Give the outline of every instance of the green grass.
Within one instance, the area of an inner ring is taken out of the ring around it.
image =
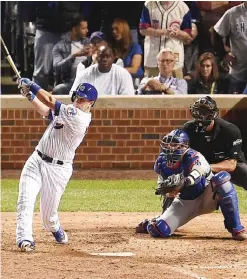
[[[73,180],[68,184],[60,205],[60,211],[66,211],[70,212],[81,211],[103,211],[126,212],[159,212],[161,208],[161,203],[160,196],[155,196],[153,190],[156,184],[156,181],[148,180],[116,180],[112,181],[102,180]],[[16,212],[16,205],[18,194],[18,180],[3,179],[1,187],[1,212]],[[237,186],[240,210],[241,213],[247,213],[247,192]],[[37,202],[34,210],[39,211],[39,202]]]

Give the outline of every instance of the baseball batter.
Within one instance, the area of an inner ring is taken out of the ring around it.
[[[157,185],[156,194],[163,195],[169,192],[175,192],[179,193],[174,200],[169,208],[160,216],[149,220],[145,220],[138,225],[135,232],[144,232],[148,233],[153,237],[167,237],[174,233],[175,230],[197,216],[204,214],[213,212],[219,206],[224,216],[226,229],[232,234],[233,239],[241,241],[247,239],[247,234],[240,221],[238,206],[238,201],[235,189],[233,185],[230,181],[230,174],[225,171],[222,171],[213,176],[210,166],[203,155],[190,148],[189,147],[189,137],[183,130],[177,129],[165,136],[161,142],[162,151],[156,161],[154,167],[155,171],[159,174]]]
[[[40,210],[44,226],[46,230],[51,231],[57,243],[64,244],[68,243],[68,236],[61,226],[59,221],[58,212],[59,203],[72,174],[73,169],[72,164],[76,148],[79,146],[87,132],[88,127],[91,121],[91,114],[90,110],[97,99],[98,93],[93,85],[86,83],[80,84],[74,92],[71,98],[72,104],[66,105],[56,100],[53,95],[42,89],[40,86],[26,78],[21,78],[18,82],[22,95],[26,97],[40,114],[48,117],[51,121],[34,151],[27,161],[22,171],[19,183],[19,193],[17,207],[17,219],[16,238],[17,244],[21,251],[26,252],[33,251],[35,247],[32,228],[33,224],[32,220],[35,202],[38,194],[40,191]]]

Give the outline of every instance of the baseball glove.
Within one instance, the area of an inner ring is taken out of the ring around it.
[[[181,191],[181,190],[184,186],[184,178],[185,180],[183,173],[179,173],[181,174],[174,174],[168,177],[164,182],[159,184],[157,188],[155,190],[155,194],[158,195],[165,195],[172,192],[177,193]]]

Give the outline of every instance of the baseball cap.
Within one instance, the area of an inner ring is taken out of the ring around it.
[[[90,42],[91,42],[97,39],[98,41],[102,41],[106,39],[105,35],[104,33],[100,31],[95,31],[97,32],[92,33],[90,37]]]

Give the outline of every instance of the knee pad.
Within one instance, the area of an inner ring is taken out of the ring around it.
[[[153,237],[162,237],[164,238],[170,236],[171,232],[171,230],[169,226],[164,220],[160,219],[150,220],[147,226],[147,232]]]
[[[235,188],[234,187],[230,180],[231,178],[230,174],[226,171],[222,171],[218,173],[211,179],[213,189],[218,199],[220,208],[225,219],[224,223],[227,230],[232,233],[235,231],[241,230],[242,226],[240,220],[238,205],[238,200]]]

